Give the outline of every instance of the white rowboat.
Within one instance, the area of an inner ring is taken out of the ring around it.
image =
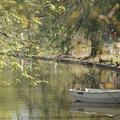
[[[83,102],[87,102],[102,103],[113,103],[120,104],[120,90],[103,89],[97,89],[85,88],[85,90],[79,90],[73,89],[69,89],[70,94],[73,98],[74,100]]]

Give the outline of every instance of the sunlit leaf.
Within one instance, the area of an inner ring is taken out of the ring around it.
[[[29,83],[30,85],[35,86],[37,85],[37,83],[32,81],[32,82]]]
[[[63,5],[59,6],[60,11],[61,10],[65,10],[64,11],[66,10],[65,6],[61,6]]]
[[[10,64],[14,70],[22,67],[16,62],[10,62]]]
[[[42,81],[41,80],[37,80],[36,83],[41,83]]]
[[[2,68],[8,65],[4,62],[5,61],[0,60],[0,67]]]
[[[49,81],[43,80],[43,82],[48,83],[48,82]]]
[[[21,80],[17,78],[16,81],[21,83]]]
[[[34,77],[31,76],[26,73],[22,73],[22,76],[28,79],[29,80],[34,80]]]
[[[116,3],[115,6],[116,9],[118,9],[120,5],[118,4],[120,3]]]
[[[11,13],[11,14],[16,21],[16,22],[20,24],[21,22],[22,24],[22,20],[21,17],[18,16],[13,13]]]
[[[49,8],[52,10],[55,10],[55,6],[53,4],[49,4]]]

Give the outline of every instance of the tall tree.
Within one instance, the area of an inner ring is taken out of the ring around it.
[[[111,33],[110,31],[113,29],[119,34],[120,29],[119,28],[119,13],[118,11],[120,10],[119,5],[120,5],[118,0],[112,1],[113,0],[108,1],[92,0],[90,1],[86,0],[81,2],[82,6],[82,12],[78,18],[80,19],[76,22],[76,23],[75,27],[77,31],[82,27],[84,31],[84,34],[86,38],[91,40],[91,54],[89,54],[93,57],[95,57],[95,56],[103,53],[102,50],[104,43],[104,42],[108,41]]]

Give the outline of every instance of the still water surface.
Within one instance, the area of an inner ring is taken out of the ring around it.
[[[83,66],[70,64],[65,64],[47,63],[48,67],[41,72],[41,79],[44,79],[48,81],[48,83],[45,82],[40,84],[36,86],[30,86],[23,78],[22,82],[14,86],[0,87],[0,119],[3,120],[107,120],[120,119],[120,105],[104,104],[79,103],[74,102],[74,101],[71,97],[68,92],[69,87],[68,84],[75,80],[80,80],[82,74],[87,71],[88,68],[87,68]],[[102,70],[98,69],[99,72],[103,81],[111,82],[115,87],[119,89],[119,83],[114,82],[112,82],[116,80],[116,73],[112,71],[106,70]],[[9,75],[8,73],[4,73],[6,77],[4,77],[6,81],[12,80],[12,77],[9,77],[11,73],[9,71]]]

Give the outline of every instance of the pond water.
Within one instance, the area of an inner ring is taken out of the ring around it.
[[[45,80],[48,82],[43,82],[35,86],[31,86],[26,80],[22,79],[22,81],[16,85],[4,86],[1,85],[0,90],[0,119],[3,120],[92,120],[107,120],[120,119],[120,105],[104,104],[97,104],[85,103],[75,102],[69,94],[68,91],[69,87],[70,88],[69,84],[75,80],[80,80],[82,75],[82,74],[87,73],[88,68],[85,67],[80,65],[68,64],[60,64],[52,62],[47,62],[49,63],[46,63],[48,67],[44,69],[41,69],[40,76],[41,74],[41,79]],[[115,83],[117,73],[114,72],[109,70],[104,70],[98,69],[98,71],[102,80],[113,84],[115,87],[119,89],[119,82]],[[19,75],[19,74],[6,71],[2,74],[1,75],[0,80],[2,81],[3,79],[7,81],[7,82],[12,81],[13,77],[10,76],[13,75]]]

